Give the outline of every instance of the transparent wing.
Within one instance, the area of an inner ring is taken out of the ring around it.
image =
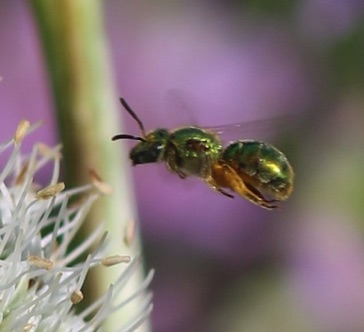
[[[224,141],[243,139],[266,140],[272,140],[276,136],[280,135],[285,132],[290,131],[296,125],[295,116],[291,115],[282,114],[271,118],[266,118],[242,122],[243,123],[230,124],[219,126],[210,126],[208,127],[204,126],[205,129],[212,131],[219,135]]]
[[[166,109],[169,116],[177,125],[184,125],[188,124],[195,125],[197,124],[196,118],[191,110],[191,101],[192,97],[182,89],[172,88],[167,90],[165,97],[165,103],[167,107]]]
[[[297,128],[298,118],[298,114],[288,114],[284,113],[280,114],[274,113],[272,117],[249,120],[241,122],[215,126],[211,126],[201,125],[201,122],[196,121],[196,117],[192,110],[197,103],[194,99],[192,95],[182,89],[174,88],[168,90],[166,94],[166,100],[168,103],[168,113],[174,113],[174,117],[179,126],[184,125],[188,125],[200,127],[213,132],[220,136],[224,142],[241,139],[268,140],[266,141],[273,140],[275,136],[279,136],[291,130],[296,126]]]

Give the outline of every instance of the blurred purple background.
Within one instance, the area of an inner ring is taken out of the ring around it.
[[[364,331],[364,235],[363,228],[364,194],[363,185],[364,141],[363,56],[363,2],[351,0],[285,2],[253,1],[208,1],[150,2],[145,1],[105,1],[105,22],[119,91],[141,118],[147,129],[162,127],[172,128],[187,124],[214,126],[265,119],[262,126],[231,134],[233,139],[252,138],[269,140],[286,153],[297,173],[296,187],[292,197],[279,211],[265,211],[240,198],[231,200],[213,191],[196,179],[181,180],[162,165],[139,166],[133,170],[147,266],[157,269],[153,285],[155,309],[153,315],[154,330],[159,332],[208,331]],[[49,84],[39,41],[30,9],[21,1],[3,0],[0,5],[0,77],[1,140],[11,136],[19,121],[25,117],[31,121],[43,119],[45,123],[27,142],[42,141],[51,145],[58,141]],[[138,134],[138,126],[125,113],[126,133]],[[275,121],[282,115],[289,115],[288,121]]]

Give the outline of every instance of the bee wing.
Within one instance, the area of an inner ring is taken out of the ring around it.
[[[278,135],[287,130],[291,130],[294,125],[295,121],[295,116],[286,114],[282,114],[272,117],[274,118],[266,118],[242,122],[242,123],[229,124],[220,126],[215,126],[203,127],[206,129],[215,133],[221,137],[225,141],[235,140],[239,139],[243,139],[266,140],[271,139]]]
[[[175,121],[175,125],[192,125],[197,124],[197,122],[190,107],[186,101],[187,100],[191,103],[191,96],[186,92],[182,89],[176,88],[171,88],[167,90],[165,98],[165,102],[169,116]]]
[[[184,125],[193,125],[214,132],[221,137],[224,142],[240,139],[268,140],[275,136],[280,135],[286,131],[289,131],[296,127],[299,122],[299,115],[297,114],[287,113],[275,114],[271,117],[245,121],[240,123],[235,123],[216,126],[200,126],[200,122],[196,120],[195,114],[191,111],[198,103],[194,97],[185,90],[177,88],[170,88],[166,94],[166,100],[168,103],[168,112],[173,112],[179,126]]]

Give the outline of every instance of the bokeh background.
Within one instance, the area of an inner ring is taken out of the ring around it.
[[[252,1],[185,1],[109,0],[103,2],[105,26],[118,90],[142,119],[147,129],[162,127],[172,128],[188,124],[215,126],[242,123],[241,128],[227,126],[223,135],[225,141],[244,138],[268,140],[286,153],[296,171],[295,190],[291,198],[278,211],[265,211],[240,198],[230,199],[212,191],[197,179],[181,180],[160,165],[138,166],[133,172],[138,212],[141,225],[146,266],[156,268],[156,274],[152,286],[155,307],[152,317],[154,332],[211,331],[283,332],[288,331],[364,331],[364,78],[364,2],[360,0]],[[11,136],[20,119],[44,120],[43,128],[26,142],[41,141],[51,145],[58,143],[56,118],[42,50],[32,13],[26,2],[18,0],[2,0],[0,4],[0,140]],[[125,114],[125,133],[138,134],[138,126]]]

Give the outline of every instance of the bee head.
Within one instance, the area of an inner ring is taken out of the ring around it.
[[[143,164],[157,162],[163,160],[164,153],[166,145],[168,141],[170,134],[168,130],[164,129],[157,129],[149,133],[145,136],[144,140],[139,142],[130,152],[129,156],[132,161],[133,165]]]
[[[163,159],[164,155],[164,151],[170,135],[169,131],[166,129],[157,129],[147,134],[146,135],[143,123],[123,98],[120,98],[120,102],[126,110],[137,123],[141,131],[142,136],[136,136],[128,134],[119,134],[112,137],[112,140],[127,139],[139,141],[139,142],[130,152],[129,156],[132,161],[133,165],[157,162]]]

